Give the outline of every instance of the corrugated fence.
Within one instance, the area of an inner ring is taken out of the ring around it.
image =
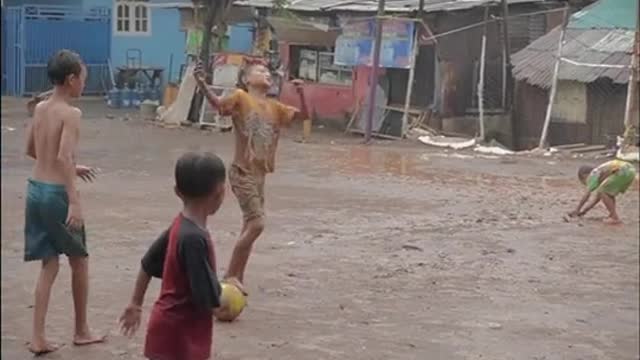
[[[3,48],[3,70],[6,74],[6,94],[16,96],[32,95],[46,90],[51,87],[47,78],[46,67],[49,57],[60,49],[70,49],[80,54],[87,66],[89,74],[85,89],[85,94],[100,94],[106,92],[108,79],[108,61],[110,54],[111,31],[110,10],[105,8],[86,10],[81,8],[62,6],[26,6],[5,8],[3,16]]]

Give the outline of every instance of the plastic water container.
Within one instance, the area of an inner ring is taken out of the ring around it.
[[[140,114],[143,120],[154,120],[156,119],[157,111],[159,104],[157,101],[146,100],[141,103],[140,108]]]
[[[109,107],[114,108],[119,108],[122,106],[121,95],[121,90],[114,87],[114,88],[110,90],[107,96],[107,103]]]
[[[162,94],[160,85],[156,85],[153,89],[152,91],[152,95],[151,100],[156,101],[160,101],[161,97],[162,99]]]
[[[127,108],[131,107],[131,90],[127,88],[125,88],[124,90],[123,88],[121,95],[122,103],[122,107]]]
[[[141,88],[139,87],[131,91],[131,106],[135,108],[139,108],[141,103],[143,100],[142,98],[144,94]]]

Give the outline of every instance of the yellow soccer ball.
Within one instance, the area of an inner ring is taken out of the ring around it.
[[[247,303],[246,298],[239,288],[232,284],[226,283],[221,283],[222,292],[220,298],[220,307],[214,314],[217,320],[225,322],[230,322],[235,320],[241,313],[244,309]]]

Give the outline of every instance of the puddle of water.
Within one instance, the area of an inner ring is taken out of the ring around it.
[[[455,161],[474,161],[475,157],[463,154],[434,154],[404,153],[397,150],[371,148],[366,146],[358,146],[354,147],[330,147],[325,154],[324,162],[328,168],[341,174],[374,176],[387,175],[419,180],[442,184],[499,188],[503,191],[548,188],[558,189],[562,188],[566,189],[575,188],[580,186],[573,177],[525,176],[510,176],[508,172],[503,171],[497,174],[483,173],[456,168],[447,168],[446,164],[435,167],[430,166],[430,157],[440,157],[451,158]]]
[[[372,176],[381,175],[388,175],[409,178],[437,183],[445,183],[455,185],[484,186],[493,186],[500,184],[510,183],[514,186],[518,183],[515,179],[488,174],[472,173],[465,173],[461,171],[443,168],[429,168],[429,158],[417,153],[403,153],[395,150],[381,149],[374,149],[364,146],[346,148],[331,148],[327,153],[326,161],[331,169],[343,174],[359,174]]]
[[[419,161],[417,156],[396,151],[382,150],[372,150],[371,148],[362,146],[345,149],[332,148],[328,153],[328,159],[331,163],[333,168],[344,173],[383,174],[398,176],[425,177],[431,178],[432,176],[424,171],[418,169]]]

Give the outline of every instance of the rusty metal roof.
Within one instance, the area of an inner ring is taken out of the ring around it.
[[[567,60],[562,61],[559,69],[558,78],[562,80],[572,80],[585,83],[589,83],[601,78],[610,78],[614,83],[623,84],[628,82],[634,36],[634,31],[622,29],[567,29],[563,45],[562,58]],[[530,84],[545,88],[550,88],[560,34],[560,28],[558,27],[533,42],[527,47],[512,55],[513,73],[515,79],[525,81]]]
[[[315,12],[319,11],[348,12],[373,12],[377,11],[377,0],[293,0],[288,4],[287,9],[295,11],[302,11]],[[468,9],[488,4],[492,4],[496,5],[500,4],[500,0],[425,0],[424,9],[425,12],[451,11]],[[385,8],[387,12],[396,13],[417,11],[419,0],[387,0]],[[260,8],[270,8],[274,5],[272,0],[236,0],[233,5],[244,6],[250,6]],[[508,4],[535,3],[541,3],[545,2],[554,3],[558,1],[551,0],[508,0]]]

